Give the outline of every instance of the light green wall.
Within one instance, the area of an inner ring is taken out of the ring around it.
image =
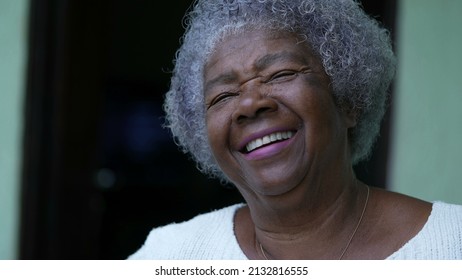
[[[390,184],[392,189],[428,200],[442,200],[454,203],[462,204],[462,29],[462,0],[401,0],[399,4],[397,49],[399,64],[394,100],[394,117],[392,151],[390,165]]]
[[[23,108],[26,54],[27,0],[0,0],[0,259],[17,259],[18,239],[18,231],[20,171],[22,124],[23,120],[22,115]]]

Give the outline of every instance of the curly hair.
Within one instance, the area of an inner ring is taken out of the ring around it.
[[[226,181],[226,176],[218,166],[211,151],[207,137],[203,88],[203,71],[209,57],[217,43],[231,33],[238,33],[250,28],[259,28],[274,32],[288,31],[296,34],[307,41],[321,60],[325,71],[330,76],[334,102],[343,109],[355,111],[357,124],[349,133],[352,165],[367,158],[378,135],[381,121],[384,115],[388,89],[395,72],[395,58],[392,48],[389,32],[374,19],[366,14],[355,0],[197,0],[187,14],[185,18],[186,31],[182,39],[182,44],[176,55],[170,90],[167,92],[164,107],[166,114],[166,127],[170,128],[176,143],[186,153],[190,153],[202,172]]]

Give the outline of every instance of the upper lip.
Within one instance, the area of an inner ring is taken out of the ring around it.
[[[240,142],[238,147],[240,152],[244,152],[246,151],[246,147],[250,142],[263,137],[274,133],[282,132],[286,132],[290,131],[293,132],[297,131],[295,129],[285,128],[270,128],[268,129],[262,130],[258,132],[252,134],[246,137]]]

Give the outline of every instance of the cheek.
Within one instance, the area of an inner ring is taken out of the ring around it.
[[[225,174],[231,178],[235,178],[236,163],[233,159],[230,143],[230,123],[227,119],[222,116],[215,116],[209,117],[206,124],[207,128],[208,139],[212,154],[220,168]]]
[[[227,131],[227,127],[226,122],[223,117],[218,114],[208,114],[206,118],[206,124],[209,144],[215,157],[219,156],[224,148],[226,143]]]

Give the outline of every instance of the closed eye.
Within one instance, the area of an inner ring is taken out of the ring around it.
[[[222,92],[214,97],[207,105],[207,109],[215,105],[225,101],[230,98],[238,95],[240,93],[234,92]]]
[[[281,82],[289,80],[296,77],[297,76],[299,72],[297,71],[286,70],[278,72],[271,76],[267,82]]]

